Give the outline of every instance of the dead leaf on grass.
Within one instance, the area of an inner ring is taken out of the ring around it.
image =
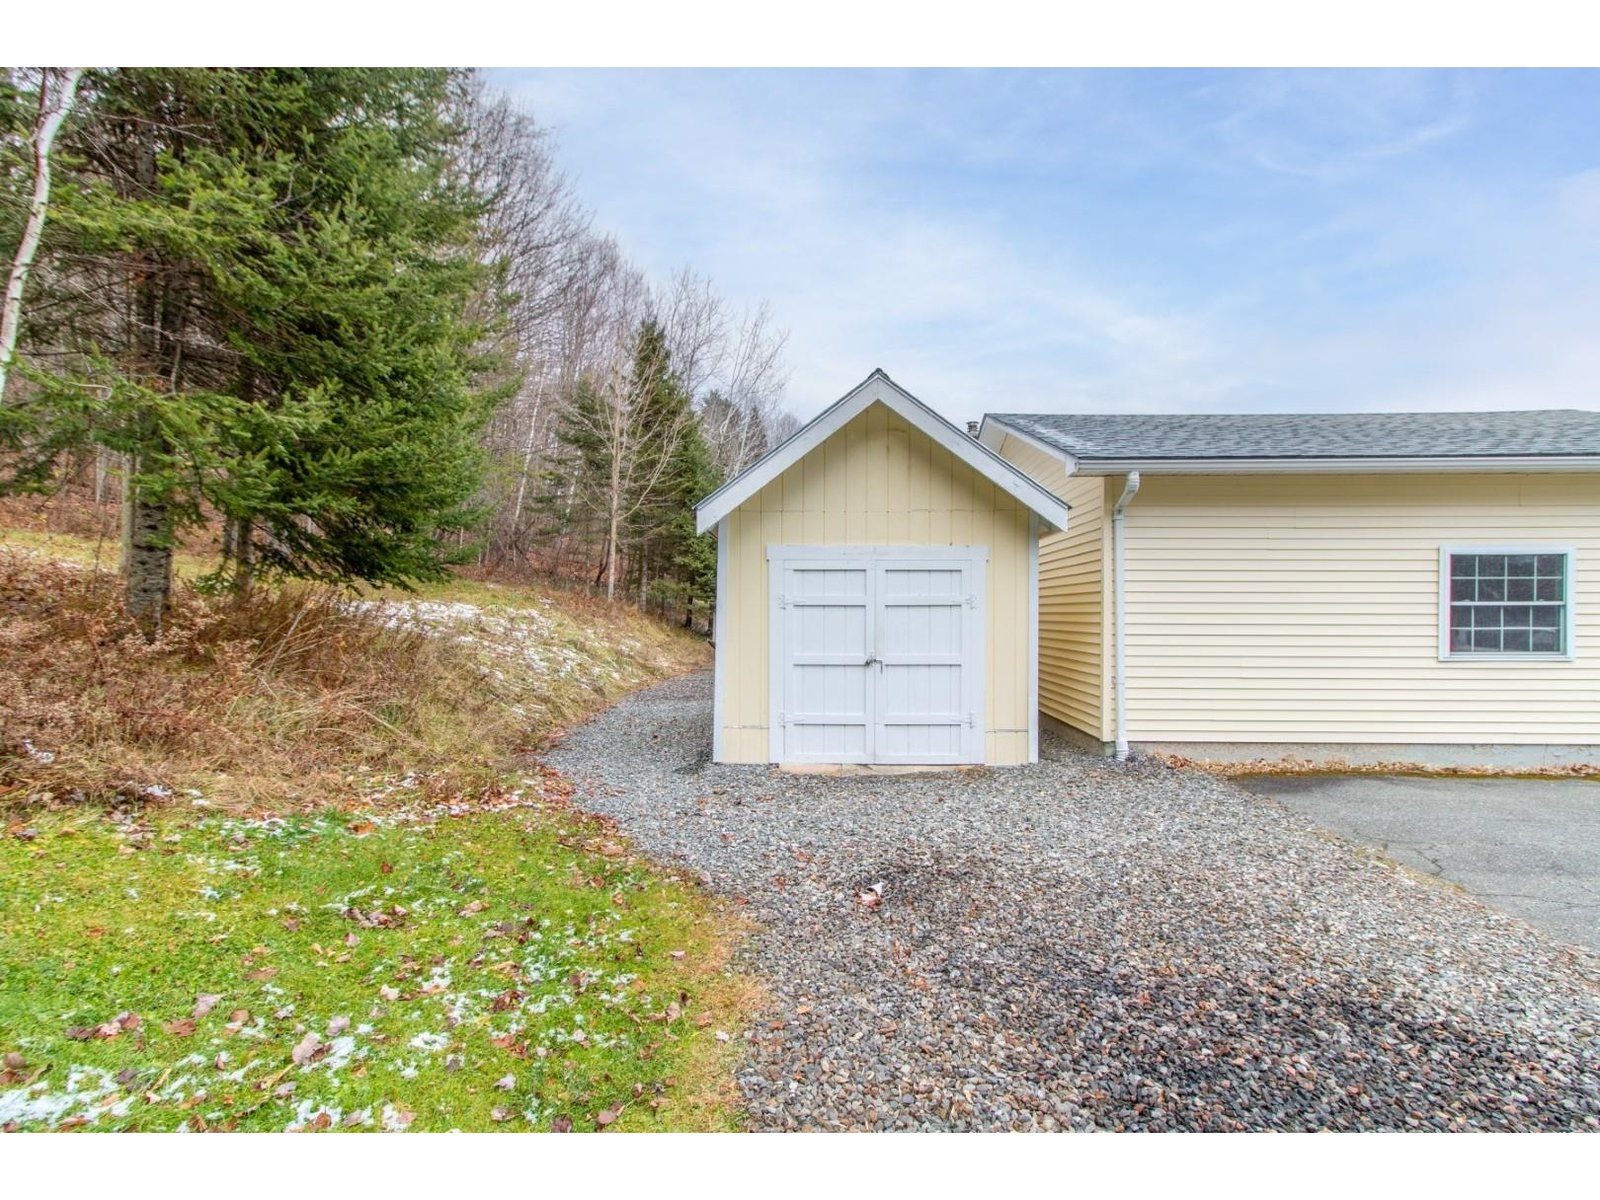
[[[296,1065],[303,1065],[313,1057],[319,1048],[320,1042],[319,1036],[313,1032],[308,1032],[305,1036],[294,1048],[291,1053],[292,1062]]]

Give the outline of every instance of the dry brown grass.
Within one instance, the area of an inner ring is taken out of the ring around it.
[[[554,724],[581,715],[642,681],[696,664],[699,648],[635,617],[610,612],[605,620],[657,653],[603,686],[590,679],[523,679],[470,640],[388,625],[367,612],[352,611],[333,590],[295,586],[259,591],[246,602],[207,598],[184,586],[162,637],[148,643],[122,613],[116,577],[0,546],[0,803],[82,800],[98,802],[197,792],[221,808],[323,807],[360,800],[395,778],[415,778],[411,798],[445,798],[491,790],[516,764],[516,754],[546,736]],[[564,625],[603,646],[614,631],[596,614],[584,613]]]

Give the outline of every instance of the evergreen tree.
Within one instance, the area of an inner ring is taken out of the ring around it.
[[[719,486],[723,480],[697,422],[689,428],[679,448],[673,476],[680,481],[679,505],[664,539],[671,564],[673,589],[681,599],[685,608],[684,626],[692,629],[697,610],[711,611],[715,596],[717,562],[716,541],[714,534],[695,534],[694,505]]]
[[[635,430],[636,452],[659,469],[639,473],[629,500],[630,518],[624,530],[625,545],[638,583],[646,585],[652,572],[659,577],[667,574],[676,552],[674,531],[696,481],[693,476],[701,461],[710,462],[693,413],[691,398],[674,374],[663,328],[653,319],[645,320],[637,333],[629,387],[630,406],[629,419]]]
[[[230,570],[246,581],[253,561],[294,576],[402,584],[441,575],[446,559],[436,534],[468,523],[479,463],[475,440],[493,399],[476,390],[478,329],[465,319],[472,297],[494,289],[473,254],[479,199],[453,176],[453,152],[462,133],[446,119],[456,74],[429,70],[140,70],[97,73],[87,81],[89,112],[55,219],[58,276],[80,301],[61,347],[75,369],[34,373],[37,400],[10,440],[20,451],[18,481],[40,480],[60,449],[91,440],[128,455],[133,463],[127,560],[129,610],[149,628],[157,628],[169,594],[173,539],[211,509],[227,517]]]
[[[613,535],[619,523],[622,496],[621,475],[625,465],[620,444],[626,431],[613,397],[588,377],[580,380],[569,402],[557,412],[554,435],[559,454],[544,475],[545,492],[539,506],[551,516],[553,527],[578,534],[586,540],[604,539],[594,582],[600,583],[614,563]]]
[[[558,416],[555,431],[558,455],[547,477],[551,489],[546,502],[571,522],[593,522],[600,534],[600,562],[595,581],[605,579],[608,597],[614,598],[622,561],[628,559],[629,575],[638,585],[673,573],[676,547],[671,531],[690,500],[685,499],[696,485],[697,460],[686,442],[699,436],[689,397],[670,369],[669,355],[659,324],[646,319],[633,338],[634,351],[626,374],[606,379],[584,379]]]

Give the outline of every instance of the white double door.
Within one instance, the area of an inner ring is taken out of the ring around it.
[[[772,753],[774,761],[907,764],[978,763],[984,758],[984,613],[986,550],[981,547],[930,548],[851,548],[771,547]]]

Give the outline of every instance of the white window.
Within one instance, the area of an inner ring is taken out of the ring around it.
[[[1441,549],[1440,657],[1446,659],[1540,658],[1569,660],[1572,656],[1572,612],[1573,550],[1565,547],[1523,546],[1447,546]]]

